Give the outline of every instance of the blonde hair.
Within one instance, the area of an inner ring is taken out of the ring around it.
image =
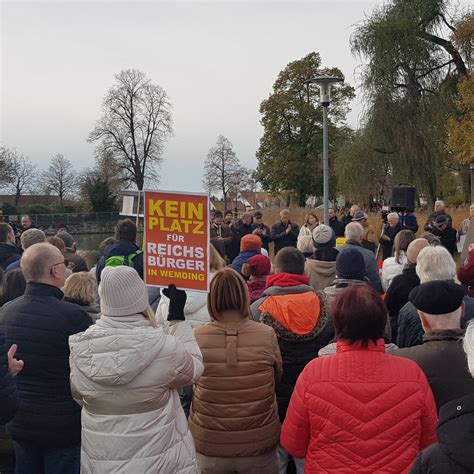
[[[224,268],[225,268],[226,265],[224,260],[214,246],[215,245],[210,245],[210,249],[209,268],[211,273],[213,273]]]
[[[155,313],[149,305],[142,314],[143,314],[146,319],[150,322],[150,325],[154,328],[158,327],[157,326],[156,318]]]
[[[250,302],[248,290],[246,283],[239,273],[229,268],[224,269],[217,271],[214,275],[210,284],[210,291],[208,295],[207,305],[209,314],[212,320],[220,320],[222,313],[228,311],[239,311],[244,319],[250,317]]]
[[[82,271],[82,272],[73,273],[67,278],[65,284],[62,289],[65,297],[69,300],[87,305],[92,303],[96,298],[97,285],[96,281],[89,272]]]

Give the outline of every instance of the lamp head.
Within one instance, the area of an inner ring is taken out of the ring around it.
[[[339,77],[323,75],[324,76],[317,76],[307,81],[307,82],[312,83],[316,83],[320,88],[320,103],[324,106],[328,106],[331,100],[330,94],[330,90],[331,84],[344,81],[344,79]]]

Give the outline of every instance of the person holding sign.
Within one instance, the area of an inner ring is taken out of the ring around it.
[[[203,372],[202,356],[190,325],[185,321],[184,312],[186,293],[171,285],[164,291],[170,302],[166,323],[156,319],[149,305],[146,286],[134,269],[126,266],[104,268],[99,289],[102,314],[100,319],[86,331],[70,337],[71,391],[76,402],[83,407],[82,416],[81,472],[178,473],[198,474],[194,445],[180,401],[177,389],[195,383]]]

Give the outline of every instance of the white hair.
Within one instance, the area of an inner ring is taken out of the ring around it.
[[[436,200],[435,204],[435,206],[438,202],[444,209],[445,205],[444,201],[440,200]]]
[[[347,240],[350,240],[361,241],[362,239],[363,234],[364,230],[362,226],[362,225],[357,222],[351,222],[346,226],[345,231],[345,236]]]
[[[398,213],[394,212],[392,212],[387,215],[387,220],[393,218],[397,220],[398,222],[400,218],[399,217]]]
[[[456,265],[453,258],[445,247],[441,246],[428,246],[421,250],[417,258],[416,273],[418,275],[421,284],[431,281],[457,281],[456,274]]]
[[[466,331],[463,344],[465,353],[466,353],[469,370],[472,376],[474,377],[474,320],[471,320],[468,325]]]

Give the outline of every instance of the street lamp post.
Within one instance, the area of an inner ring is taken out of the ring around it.
[[[328,150],[328,107],[330,103],[330,90],[331,84],[338,82],[343,82],[343,78],[322,75],[312,78],[307,82],[316,83],[320,89],[320,102],[323,109],[323,195],[324,217],[324,223],[329,226],[329,218],[328,214],[329,204],[329,173]]]

